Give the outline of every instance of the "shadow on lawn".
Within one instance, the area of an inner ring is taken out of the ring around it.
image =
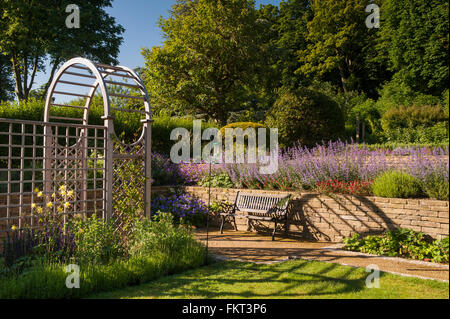
[[[136,287],[132,287],[109,294],[102,295],[98,297],[117,298],[245,298],[295,298],[345,294],[358,292],[366,289],[365,282],[367,275],[362,269],[350,268],[344,268],[336,264],[321,265],[319,270],[313,272],[303,269],[307,266],[311,266],[311,262],[303,261],[297,261],[283,264],[261,265],[231,261],[233,262],[220,262],[178,275],[165,277],[151,283]],[[336,270],[336,274],[329,274]]]

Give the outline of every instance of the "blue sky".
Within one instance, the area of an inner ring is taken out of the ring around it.
[[[169,8],[175,3],[175,0],[114,0],[112,8],[108,8],[107,11],[111,16],[115,17],[117,22],[121,24],[126,30],[123,35],[124,40],[120,49],[119,60],[120,64],[133,68],[144,65],[144,60],[140,52],[142,47],[146,47],[150,48],[161,44],[162,40],[161,33],[158,24],[159,16],[167,17]],[[42,72],[37,75],[35,84],[32,88],[37,88],[48,80],[48,75]],[[261,4],[271,4],[278,5],[282,0],[256,0],[257,8]]]

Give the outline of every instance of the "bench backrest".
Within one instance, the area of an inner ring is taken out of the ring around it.
[[[236,197],[235,204],[236,209],[243,212],[258,213],[266,214],[271,213],[286,213],[289,202],[291,195],[271,194],[258,194],[242,193],[238,192]]]

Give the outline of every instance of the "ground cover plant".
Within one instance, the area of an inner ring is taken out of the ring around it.
[[[169,298],[196,299],[200,298],[257,299],[298,299],[303,298],[316,299],[320,298],[327,299],[420,299],[425,298],[448,299],[449,295],[448,283],[400,276],[381,272],[379,289],[370,289],[366,287],[367,273],[364,268],[354,268],[331,263],[312,261],[296,260],[268,265],[231,261],[219,262],[180,274],[161,278],[148,284],[138,286],[92,296],[92,298]]]
[[[394,257],[403,257],[413,259],[429,261],[448,264],[449,260],[449,237],[437,240],[434,240],[423,233],[408,229],[396,229],[380,235],[371,235],[362,237],[358,234],[344,239],[345,249],[366,253]]]

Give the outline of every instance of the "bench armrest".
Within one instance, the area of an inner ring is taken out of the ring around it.
[[[230,204],[225,202],[221,202],[219,203],[220,211],[219,209],[219,214],[221,213],[225,213],[229,214],[233,213],[235,206],[234,204]]]

